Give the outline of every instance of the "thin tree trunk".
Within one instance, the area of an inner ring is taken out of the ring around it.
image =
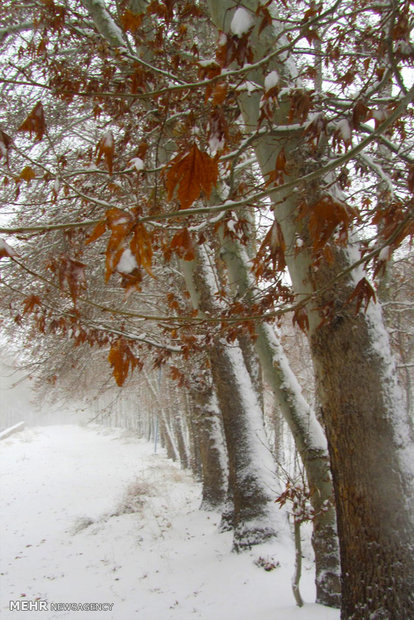
[[[292,588],[295,600],[298,606],[301,607],[303,606],[303,600],[301,596],[300,589],[300,582],[302,571],[302,550],[301,539],[300,522],[298,519],[294,519],[294,531],[295,553],[295,570],[294,575],[292,581]]]
[[[193,475],[196,480],[202,481],[202,462],[200,448],[201,443],[199,419],[195,409],[196,408],[195,404],[188,391],[182,394],[185,407],[185,414],[189,435],[189,442],[190,464]]]

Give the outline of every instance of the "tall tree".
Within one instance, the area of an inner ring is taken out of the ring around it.
[[[228,297],[222,286],[215,293],[223,302],[214,313],[194,316],[171,312],[115,310],[137,326],[143,320],[160,325],[164,340],[163,361],[173,350],[185,355],[211,344],[211,328],[200,336],[195,327],[216,325],[216,357],[212,356],[212,373],[236,363],[228,342],[240,335],[239,325],[273,318],[293,310],[295,323],[307,332],[314,364],[318,398],[327,434],[337,506],[342,568],[342,617],[406,618],[414,615],[412,430],[402,400],[373,281],[380,274],[392,254],[413,231],[412,88],[408,71],[413,55],[409,1],[372,5],[361,0],[329,4],[214,0],[196,2],[84,0],[34,0],[30,3],[3,2],[0,14],[3,76],[0,145],[3,172],[2,203],[18,213],[14,225],[2,228],[5,235],[20,235],[18,257],[3,242],[1,256],[42,284],[41,296],[24,290],[25,321],[47,303],[49,294],[56,305],[37,325],[44,333],[52,326],[52,311],[63,310],[65,323],[54,327],[97,342],[103,316],[111,317],[112,305],[96,304],[85,285],[98,273],[96,250],[105,238],[105,277],[108,283],[120,280],[131,299],[172,266],[172,256],[191,262],[207,238],[214,253],[219,247],[217,231],[222,224],[241,246],[247,242],[242,215],[247,205],[258,212],[260,247],[254,260],[255,273],[271,288],[251,305]],[[118,382],[138,363],[121,321],[105,320],[119,336],[107,342]],[[220,197],[211,204],[212,188],[220,182]],[[56,241],[63,233],[63,251],[56,252]],[[292,290],[281,275],[288,268]],[[48,240],[40,244],[30,236],[40,234]],[[59,302],[58,289],[66,291],[65,302]],[[91,324],[87,333],[80,328],[86,319]],[[239,369],[246,362],[237,349]],[[173,310],[171,297],[162,307]]]
[[[256,139],[255,150],[263,176],[269,178],[274,171],[279,185],[272,200],[280,238],[272,244],[288,250],[284,252],[296,295],[313,300],[296,320],[308,329],[322,413],[328,437],[337,504],[342,566],[342,618],[365,617],[372,613],[379,617],[404,617],[413,613],[413,588],[414,570],[412,504],[413,471],[409,459],[413,438],[396,381],[394,364],[378,306],[367,305],[375,294],[363,271],[355,266],[355,243],[347,240],[355,214],[339,190],[340,181],[330,172],[357,155],[371,140],[362,140],[338,160],[327,161],[328,148],[322,136],[326,117],[307,122],[312,105],[313,94],[298,84],[299,68],[292,59],[290,38],[283,34],[284,22],[276,17],[268,24],[258,18],[256,2],[246,2],[234,11],[231,4],[211,0],[209,4],[216,24],[230,38],[248,36],[256,60],[246,78],[263,88],[258,94],[240,94],[239,100],[247,126],[259,126],[264,113],[276,130]],[[374,99],[379,85],[363,80],[352,102],[351,114],[345,111],[337,132],[348,147],[352,145],[351,130],[358,130],[369,116],[367,95]],[[375,131],[380,135],[397,121],[412,99],[414,91],[407,91],[395,66],[395,40],[389,42],[391,63],[402,91],[395,109],[384,118]],[[308,41],[320,40],[318,29],[335,8],[315,8],[304,15]],[[408,32],[394,6],[385,7],[375,36],[380,37],[386,22],[399,20],[400,27],[394,38],[402,49]],[[387,247],[395,240],[397,223],[392,223]],[[345,40],[353,37],[337,23],[337,30]],[[315,132],[316,146],[307,139],[308,131]],[[375,49],[369,49],[366,60],[375,61]],[[267,62],[267,75],[263,75],[258,61]],[[272,88],[279,99],[276,104],[269,101]],[[361,36],[368,27],[365,21],[356,32]],[[348,303],[356,298],[356,312]],[[280,127],[285,127],[289,137],[284,138]],[[407,225],[409,212],[400,218]],[[358,65],[355,61],[352,71],[356,77]],[[326,59],[331,61],[327,40]],[[365,298],[365,313],[360,310]],[[399,208],[409,208],[408,202]]]

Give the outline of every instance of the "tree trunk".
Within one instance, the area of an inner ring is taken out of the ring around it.
[[[182,399],[184,402],[185,414],[189,435],[189,442],[190,462],[191,470],[195,479],[198,481],[202,481],[202,462],[200,450],[201,441],[200,432],[200,426],[195,408],[195,404],[188,391],[185,391],[182,395]]]
[[[414,530],[412,433],[401,400],[395,377],[396,369],[391,363],[391,354],[380,312],[376,306],[370,307],[366,316],[353,317],[347,302],[359,279],[346,274],[337,288],[320,300],[320,304],[333,302],[331,321],[318,328],[322,318],[316,309],[308,309],[310,328],[309,335],[318,391],[327,433],[337,507],[342,569],[342,619],[384,618],[400,620],[414,617]],[[353,264],[351,255],[333,248],[332,264],[322,263],[314,270],[312,254],[305,248],[310,238],[307,220],[297,221],[298,210],[301,200],[314,201],[320,187],[301,186],[299,182],[296,189],[275,188],[274,196],[275,214],[282,231],[287,250],[286,259],[297,299],[313,293]],[[290,97],[286,92],[281,95],[273,118],[274,136],[266,135],[256,141],[255,150],[263,175],[271,173],[282,147],[286,158],[285,181],[297,181],[303,174],[320,165],[318,152],[307,152],[303,129],[278,136],[277,127],[289,125]],[[277,37],[278,21],[262,29],[258,18],[248,41],[255,52],[255,62],[286,43],[282,35]],[[227,33],[236,7],[228,0],[208,0],[211,16],[219,29]],[[291,86],[297,70],[286,54],[280,54],[267,64],[267,72],[276,69],[280,78],[280,88]],[[260,94],[237,95],[247,127],[255,129],[260,115]],[[264,85],[264,73],[257,69],[250,72],[246,79]],[[258,4],[252,0],[244,0],[243,5],[248,8],[253,19]],[[296,245],[299,236],[302,248]]]
[[[229,485],[233,494],[234,510],[233,518],[234,528],[234,546],[236,550],[263,542],[277,535],[278,529],[281,519],[275,506],[274,499],[277,493],[277,484],[274,476],[275,464],[268,447],[264,431],[264,422],[262,413],[251,378],[245,364],[242,352],[238,345],[231,345],[217,335],[208,350],[214,384],[222,415],[229,462]],[[215,281],[204,248],[200,248],[197,262],[182,262],[182,268],[194,307],[204,313],[218,313],[213,282]]]
[[[311,491],[311,504],[314,512],[312,542],[315,555],[317,602],[338,607],[340,603],[339,560],[339,553],[334,502],[334,493],[330,471],[330,466],[326,440],[322,429],[313,411],[304,398],[299,384],[291,368],[275,331],[270,325],[258,322],[255,327],[256,335],[256,348],[266,380],[274,394],[276,402],[288,424],[304,466]],[[237,283],[239,297],[244,298],[247,304],[255,289],[251,280],[245,251],[239,244],[228,238],[223,238],[222,258],[227,266],[230,279],[233,283]]]
[[[318,384],[318,393],[329,442],[332,468],[337,502],[343,584],[342,619],[352,618],[401,619],[414,617],[414,515],[412,463],[414,455],[409,456],[409,443],[412,433],[406,420],[403,402],[396,384],[396,369],[393,365],[387,336],[383,326],[380,309],[374,305],[363,315],[354,316],[349,307],[343,307],[330,324],[312,330],[310,342]],[[353,289],[343,286],[331,295],[339,304]]]
[[[277,534],[277,523],[278,517],[274,502],[277,491],[276,482],[273,474],[275,465],[266,442],[262,413],[248,372],[244,365],[243,354],[238,346],[231,346],[218,340],[209,352],[214,380],[222,413],[229,459],[229,483],[232,489],[234,509],[233,519],[234,533],[234,545],[237,550],[263,542]]]
[[[199,448],[202,470],[202,499],[201,508],[205,510],[221,510],[226,500],[228,484],[228,465],[222,427],[221,413],[213,387],[207,380],[200,380],[194,377],[191,381],[191,396],[194,402],[195,422],[198,427]]]

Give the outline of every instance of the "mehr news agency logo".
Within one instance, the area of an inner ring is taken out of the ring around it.
[[[81,603],[77,603],[73,602],[69,603],[57,602],[50,602],[43,600],[36,600],[18,599],[20,600],[9,601],[9,610],[12,611],[72,611],[99,611],[103,612],[112,610],[114,603],[87,602]]]

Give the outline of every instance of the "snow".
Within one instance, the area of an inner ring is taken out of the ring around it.
[[[230,28],[232,33],[240,37],[248,32],[253,25],[254,21],[252,16],[246,9],[242,7],[238,7],[235,12],[231,22]]]
[[[220,139],[217,135],[212,134],[209,138],[208,145],[209,143],[209,149],[210,151],[213,156],[219,151],[223,149],[225,145],[225,139],[223,135]]]
[[[129,164],[134,167],[137,171],[142,171],[144,168],[144,163],[142,159],[138,157],[135,157],[130,160]]]
[[[199,66],[203,68],[212,67],[214,67],[221,70],[220,66],[215,59],[202,59],[198,61]],[[225,38],[224,45],[227,41],[227,37],[226,36]]]
[[[373,109],[371,112],[374,119],[380,122],[383,122],[387,117],[386,111],[382,108],[378,108],[380,109]]]
[[[61,425],[28,428],[1,442],[0,456],[2,509],[0,518],[1,536],[1,574],[0,615],[5,620],[22,618],[22,611],[9,611],[9,600],[31,603],[38,599],[47,607],[40,616],[46,620],[64,618],[116,620],[134,618],[145,620],[244,620],[277,618],[281,620],[339,620],[339,611],[310,603],[314,598],[313,571],[308,567],[302,579],[301,590],[306,603],[302,609],[296,608],[290,586],[294,552],[290,544],[277,543],[240,554],[231,553],[232,532],[218,533],[219,514],[199,511],[200,489],[190,476],[160,454],[153,454],[153,446],[126,431],[98,426]],[[255,564],[260,557],[276,560],[281,566],[268,573]],[[52,604],[72,604],[81,610],[75,612],[51,610]],[[106,605],[107,611],[85,611],[87,605]]]
[[[348,120],[347,119],[343,119],[337,123],[336,128],[337,133],[341,136],[345,144],[350,144],[352,139],[352,133],[350,124]]]
[[[392,249],[391,247],[387,245],[382,248],[378,255],[378,259],[381,261],[388,261],[391,257],[392,253]]]
[[[88,7],[99,31],[102,35],[110,44],[123,50],[125,43],[122,30],[119,27],[114,21],[106,8],[104,0],[87,0],[86,4]]]
[[[13,249],[7,242],[0,238],[0,252],[2,251],[11,257],[16,257],[17,255]]]
[[[264,82],[264,88],[266,92],[267,92],[274,88],[279,82],[280,78],[278,72],[275,70],[272,71],[266,75]]]
[[[110,130],[104,133],[102,144],[104,148],[108,149],[113,148],[114,143],[114,139],[113,134]]]
[[[20,422],[8,428],[1,432],[0,433],[0,440],[3,440],[13,434],[20,431],[24,428],[25,424],[24,422]]]
[[[260,85],[254,82],[247,80],[246,80],[236,87],[236,91],[240,92],[247,91],[248,95],[250,95],[255,92],[262,90],[261,89]]]
[[[406,41],[402,39],[399,39],[395,44],[395,52],[398,52],[403,55],[408,56],[412,54],[414,50],[413,45],[408,41]]]
[[[317,419],[316,416],[302,394],[302,390],[295,375],[291,369],[288,360],[278,337],[276,329],[268,324],[264,323],[260,326],[266,340],[272,351],[273,357],[273,365],[275,369],[280,369],[280,372],[283,377],[283,382],[280,386],[280,390],[289,401],[294,403],[294,408],[297,419],[296,424],[301,424],[302,430],[306,428],[308,450],[327,451],[328,447],[326,438],[322,428]]]
[[[129,248],[126,248],[123,252],[117,266],[117,271],[121,273],[130,273],[134,271],[138,267],[137,262],[134,256]]]
[[[391,423],[394,435],[394,444],[397,450],[399,465],[403,474],[411,487],[414,488],[414,453],[413,430],[404,405],[402,391],[397,378],[396,361],[390,347],[389,336],[385,326],[380,304],[371,301],[365,313],[370,339],[371,354],[375,358],[378,365],[378,370],[381,374],[381,381],[384,386],[384,394],[386,411]],[[359,260],[358,244],[356,243],[348,245],[347,252],[350,264]],[[355,287],[362,277],[368,277],[365,269],[361,265],[353,270],[352,275]],[[410,513],[414,524],[414,497],[411,491],[406,501],[410,504]]]

